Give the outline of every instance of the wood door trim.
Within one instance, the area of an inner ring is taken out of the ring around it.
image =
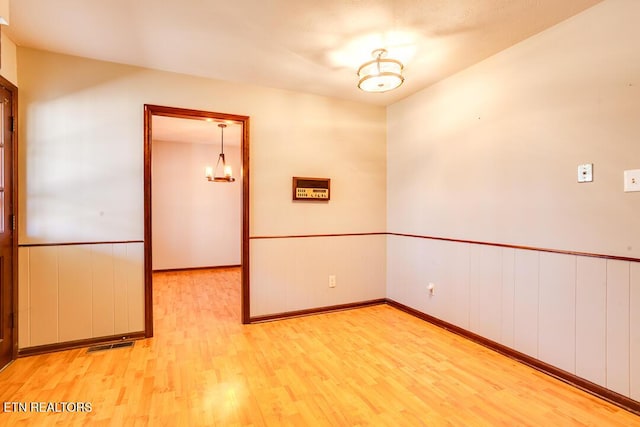
[[[13,331],[13,341],[12,360],[18,357],[18,333],[19,329],[18,324],[19,320],[17,311],[19,306],[18,303],[18,232],[19,228],[18,201],[18,103],[18,87],[2,76],[0,76],[0,85],[7,89],[11,93],[12,103],[11,107],[13,120],[12,143],[12,184],[11,189],[12,193],[11,202],[15,219],[15,228],[12,235],[12,268],[13,270],[11,287],[12,299]]]
[[[226,120],[241,122],[243,129],[241,146],[242,164],[242,219],[241,254],[242,283],[241,302],[241,320],[244,325],[250,323],[249,232],[249,184],[250,180],[249,153],[250,148],[249,135],[250,120],[249,116],[172,107],[149,104],[144,104],[144,265],[145,337],[153,337],[152,254],[151,241],[152,227],[151,198],[151,154],[152,150],[151,129],[151,120],[154,115],[161,116],[192,119],[196,118]]]

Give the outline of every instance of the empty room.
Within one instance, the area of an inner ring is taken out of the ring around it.
[[[0,425],[367,426],[566,426],[640,426],[640,0],[349,0],[303,1],[0,0],[0,80],[2,104],[0,207]]]

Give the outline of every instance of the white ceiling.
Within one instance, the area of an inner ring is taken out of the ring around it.
[[[601,0],[233,0],[11,0],[9,27],[3,28],[17,45],[74,55],[212,78],[313,93],[381,105],[388,105],[549,27],[595,4]],[[382,47],[405,64],[405,83],[397,90],[380,94],[364,93],[357,88],[356,68],[370,58],[371,51]]]

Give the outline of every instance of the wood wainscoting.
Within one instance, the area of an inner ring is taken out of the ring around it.
[[[3,425],[30,423],[41,425],[227,425],[250,426],[308,425],[319,426],[385,425],[427,426],[508,425],[532,426],[565,425],[631,426],[640,424],[638,416],[460,336],[451,333],[386,304],[329,313],[247,325],[240,324],[240,269],[235,268],[206,271],[155,273],[154,278],[155,337],[137,341],[133,347],[88,353],[83,349],[20,358],[0,373],[0,398],[6,409],[0,415]],[[14,412],[13,402],[90,402],[92,412]]]

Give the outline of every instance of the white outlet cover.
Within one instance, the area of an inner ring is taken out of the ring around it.
[[[593,164],[583,164],[578,166],[578,182],[592,182],[593,180]]]
[[[635,170],[630,170],[624,171],[624,192],[636,192],[640,191],[640,168]]]

